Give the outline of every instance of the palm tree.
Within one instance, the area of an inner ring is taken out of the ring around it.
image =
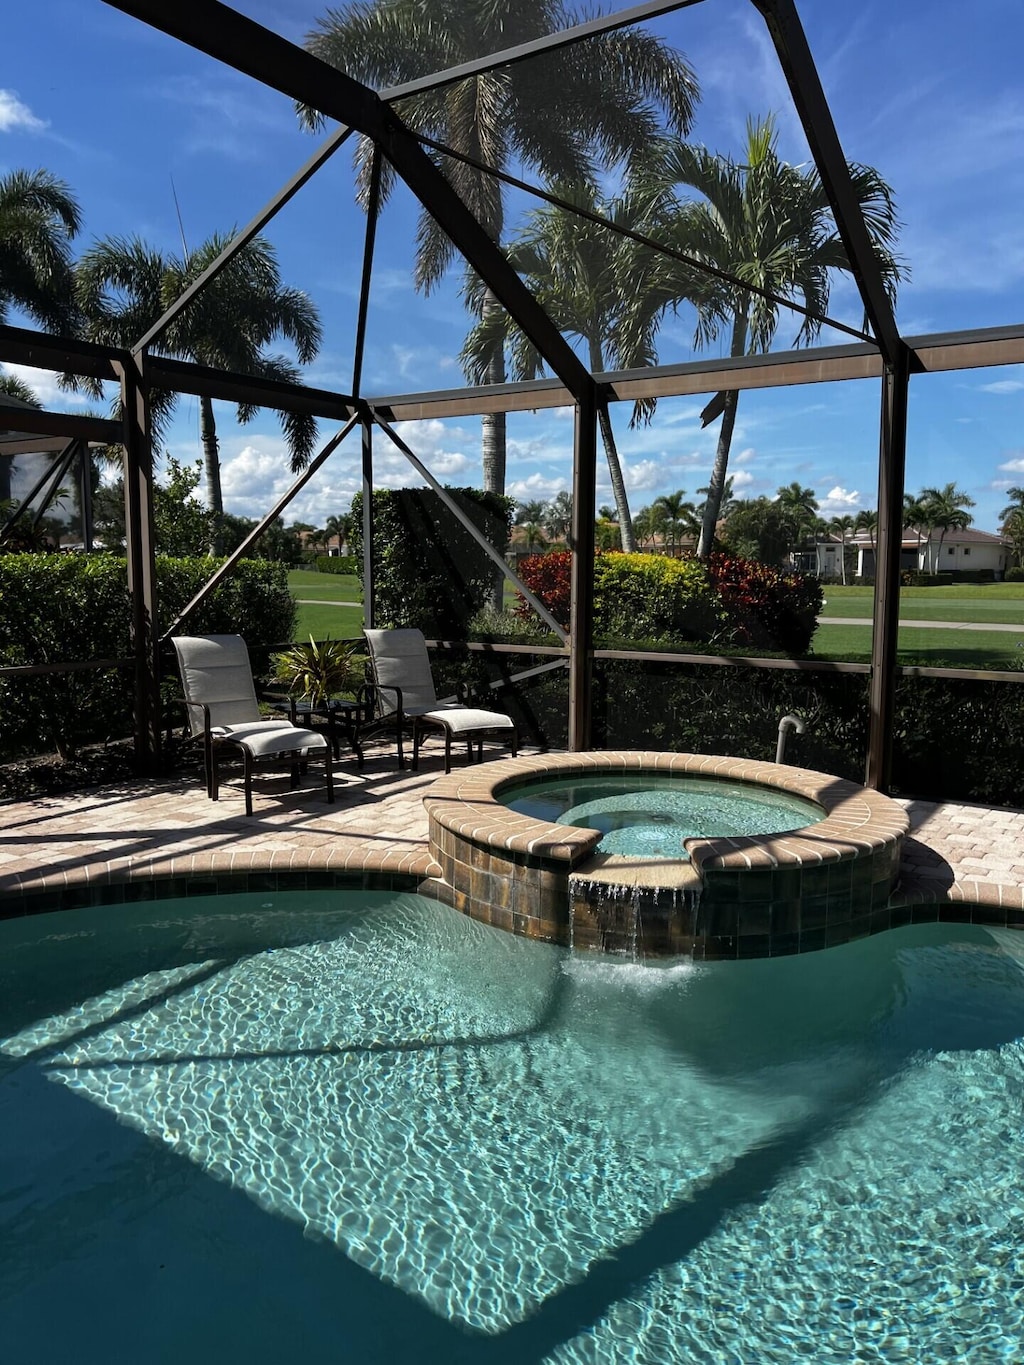
[[[660,264],[649,251],[641,256],[629,241],[602,226],[558,207],[548,206],[529,214],[524,228],[506,254],[560,330],[583,343],[591,372],[638,368],[655,362],[654,339],[664,304]],[[463,366],[472,382],[485,382],[495,347],[508,347],[512,372],[516,379],[533,379],[544,370],[543,358],[503,311],[485,311],[478,293],[470,292],[471,308],[483,316],[468,336],[462,352]],[[553,190],[560,198],[627,228],[637,227],[644,207],[633,198],[602,199],[594,185],[556,185]],[[598,416],[624,552],[632,553],[636,548],[624,479],[608,406],[601,403]],[[649,402],[634,405],[633,422],[649,416],[654,405]]]
[[[310,363],[319,349],[321,329],[317,308],[304,292],[282,285],[275,250],[265,238],[255,237],[167,328],[154,346],[162,354],[209,366],[270,379],[297,382],[299,368],[286,357],[269,353],[267,347],[279,336],[292,342],[300,364]],[[78,298],[86,319],[86,336],[92,341],[121,346],[134,344],[220,253],[228,239],[217,234],[184,258],[161,254],[138,239],[111,238],[97,243],[82,256],[77,272]],[[210,510],[218,517],[223,513],[218,445],[212,400],[200,397],[200,427]],[[314,450],[316,419],[300,414],[282,412],[278,415],[291,453],[292,469],[297,472],[307,464]],[[176,394],[152,394],[154,431],[159,434],[174,405]],[[259,409],[249,404],[238,405],[238,421],[248,423]]]
[[[902,522],[903,530],[913,530],[917,539],[917,553],[919,567],[922,541],[926,542],[930,534],[931,528],[928,522],[928,510],[920,495],[904,493],[903,501]]]
[[[1018,564],[1024,564],[1024,487],[1017,486],[1007,489],[1007,495],[1012,501],[1000,512],[1000,529],[1002,534],[1011,540],[1014,557]]]
[[[527,550],[532,551],[546,543],[544,527],[540,518],[521,523],[525,537]]]
[[[652,508],[659,515],[660,523],[669,545],[671,554],[676,555],[681,535],[695,532],[700,523],[693,503],[685,500],[685,490],[681,489],[674,493],[660,496],[653,501]]]
[[[975,506],[975,501],[966,492],[957,488],[953,482],[949,482],[942,488],[928,488],[921,490],[920,501],[930,530],[940,530],[939,539],[932,556],[932,574],[937,573],[944,539],[947,532],[952,529],[964,529],[973,523],[973,517],[966,509]]]
[[[678,141],[665,141],[642,167],[643,189],[650,197],[654,234],[671,246],[738,279],[750,281],[777,296],[794,300],[819,316],[827,311],[832,271],[850,271],[850,263],[833,221],[830,205],[815,167],[791,166],[779,158],[773,117],[748,121],[746,150],[741,162]],[[732,283],[703,275],[692,267],[665,264],[666,271],[675,274],[675,301],[689,300],[697,308],[696,346],[701,349],[725,332],[731,358],[769,350],[778,328],[779,305]],[[849,169],[879,263],[891,292],[903,272],[891,252],[897,226],[892,190],[873,168],[851,163]],[[723,395],[722,423],[706,502],[698,554],[705,558],[711,551],[728,465],[739,394],[731,390]],[[813,340],[823,324],[805,316],[794,344]],[[686,186],[701,198],[679,203],[673,187]]]
[[[793,545],[798,547],[804,536],[813,531],[819,506],[814,489],[800,485],[798,481],[793,481],[789,485],[778,488],[776,501],[791,522]]]
[[[719,520],[727,518],[730,511],[736,502],[734,494],[734,477],[730,475],[725,479],[722,491],[719,508]],[[711,490],[709,485],[696,488],[697,494],[704,495],[702,501],[695,506],[703,521],[703,513]]]
[[[569,550],[573,549],[572,532],[572,496],[567,490],[562,490],[545,507],[543,521],[544,530],[551,539],[564,541]]]
[[[344,552],[352,532],[353,520],[351,514],[343,514],[339,516],[332,516],[327,519],[325,527],[325,535],[327,545],[333,539],[337,538],[339,553]]]
[[[839,536],[841,549],[841,581],[844,586],[847,582],[846,558],[845,553],[848,536],[852,536],[856,526],[856,521],[853,515],[847,514],[840,516],[835,516],[829,521],[828,526],[829,531]]]
[[[878,527],[878,512],[873,510],[862,510],[857,513],[855,519],[855,533],[862,531],[867,532],[872,558],[873,572],[877,572],[877,566],[874,562],[876,558],[876,542]]]
[[[638,27],[594,36],[583,43],[408,97],[394,106],[412,128],[501,171],[516,162],[536,169],[548,181],[587,182],[597,169],[643,153],[664,123],[682,136],[690,125],[698,87],[688,63],[656,36]],[[310,52],[376,89],[408,81],[568,28],[576,19],[562,0],[534,0],[528,4],[502,0],[358,0],[328,11],[305,41]],[[459,160],[441,155],[438,162],[461,198],[495,242],[501,243],[505,225],[502,187],[496,179]],[[437,285],[452,260],[455,248],[427,211],[422,212],[417,233],[416,287],[428,291]],[[495,414],[483,418],[484,488],[503,494],[505,478],[505,415]],[[506,375],[501,329],[492,329],[493,349],[484,368],[486,383],[503,383]],[[501,309],[487,291],[478,294],[481,322]],[[369,148],[359,147],[363,198],[368,186]],[[309,127],[323,121],[314,110],[299,111]],[[385,165],[380,188],[386,196],[392,179]]]
[[[658,517],[651,505],[640,509],[633,517],[633,527],[636,540],[639,546],[653,545],[658,523]]]
[[[43,326],[55,332],[69,334],[75,330],[76,317],[74,283],[70,246],[80,227],[80,209],[67,185],[47,172],[16,170],[0,177],[0,324],[6,321],[10,305],[21,309]]]
[[[515,525],[537,524],[542,522],[544,516],[545,504],[542,500],[534,500],[523,503],[517,503],[514,518]]]

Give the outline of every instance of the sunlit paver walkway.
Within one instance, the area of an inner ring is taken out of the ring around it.
[[[211,803],[194,777],[100,788],[85,793],[0,805],[0,898],[103,882],[249,871],[358,870],[368,867],[420,877],[440,872],[430,855],[422,796],[442,771],[439,758],[426,757],[418,774],[397,771],[393,753],[369,757],[362,775],[350,761],[338,764],[337,804],[326,805],[321,777],[312,771],[301,789],[290,793],[285,779],[256,779],[254,816],[245,817],[239,787],[226,787],[218,804]],[[905,800],[913,828],[905,844],[902,893],[912,899],[998,899],[1000,903],[1024,908],[1024,811]]]

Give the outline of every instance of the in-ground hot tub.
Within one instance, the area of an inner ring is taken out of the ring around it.
[[[889,928],[889,900],[896,881],[907,815],[898,804],[854,783],[807,770],[763,762],[690,754],[635,752],[596,752],[519,757],[462,770],[439,781],[426,796],[432,850],[444,872],[434,890],[466,914],[519,934],[613,952],[718,958],[776,955],[815,950]],[[585,782],[598,776],[646,782],[699,777],[726,792],[789,805],[802,801],[808,816],[783,818],[773,831],[736,833],[678,833],[679,851],[655,853],[601,851],[602,830],[565,824],[508,808],[503,799],[528,784]]]

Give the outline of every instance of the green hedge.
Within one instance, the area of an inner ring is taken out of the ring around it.
[[[808,651],[823,601],[820,581],[815,577],[781,571],[754,561],[716,553],[708,562],[650,554],[598,553],[594,566],[595,637],[599,642],[622,641],[688,645],[692,642],[714,642],[716,647],[767,650],[799,655]],[[519,562],[521,579],[563,625],[569,624],[571,556],[563,551],[529,556]],[[520,597],[519,613],[525,620],[533,616],[532,608]]]
[[[469,619],[484,606],[494,587],[497,570],[492,560],[435,491],[427,489],[377,490],[373,494],[374,556],[374,618],[381,627],[417,626],[429,637],[466,639]],[[503,557],[511,534],[513,499],[467,488],[445,490]],[[362,575],[362,494],[357,494],[351,507],[355,528],[350,540]]]
[[[795,711],[808,722],[805,735],[789,735],[786,756],[789,762],[860,782],[864,777],[868,737],[868,678],[866,674],[598,659],[595,664],[593,712],[594,746],[695,752],[774,759],[781,716]],[[897,685],[892,782],[896,793],[934,801],[969,801],[1024,808],[1024,684],[902,677]],[[434,674],[452,691],[456,682],[505,680],[504,689],[491,694],[495,704],[516,717],[523,743],[563,749],[567,742],[567,671],[559,670],[519,683],[510,683],[511,674],[542,662],[535,656],[435,653]],[[508,617],[494,621],[494,635],[515,643],[515,624]],[[525,647],[530,641],[525,623],[518,623]]]
[[[361,573],[361,561],[356,556],[349,554],[332,556],[326,555],[319,555],[315,557],[314,565],[317,571],[323,573],[348,576]]]
[[[102,553],[86,555],[33,554],[0,556],[0,666],[127,658],[131,651],[130,616],[126,560]],[[131,734],[133,690],[130,669],[105,669],[0,679],[0,759],[55,750],[67,758],[81,746]],[[296,607],[287,586],[287,569],[282,563],[244,560],[182,627],[189,633],[239,633],[249,642],[257,672],[268,669],[270,647],[291,639]],[[218,564],[213,559],[157,559],[157,595],[162,620],[170,622],[204,584]]]

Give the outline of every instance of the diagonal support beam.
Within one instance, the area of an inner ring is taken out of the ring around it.
[[[180,0],[172,7],[163,0],[104,0],[114,8],[139,19],[333,119],[371,137],[430,214],[574,396],[586,394],[590,374],[492,240],[402,121],[372,90],[216,0]]]
[[[360,420],[360,414],[353,415],[343,428],[331,438],[288,490],[186,605],[159,639],[163,645],[173,635],[183,622],[231,572],[237,563],[272,524]]]
[[[851,180],[847,164],[811,52],[793,0],[751,0],[766,22],[826,193],[868,317],[884,359],[890,365],[904,364],[903,349],[892,307]]]
[[[352,134],[352,129],[342,126],[330,136],[289,180],[263,207],[250,222],[230,240],[216,258],[132,347],[132,351],[141,351],[155,342],[165,330],[188,306],[196,295],[201,292],[298,192]]]
[[[648,0],[627,9],[599,17],[553,33],[396,86],[386,88],[380,92],[381,100],[391,103],[411,95],[428,92],[542,55],[555,52],[589,38],[621,29],[703,2],[703,0]]]
[[[568,638],[567,633],[546,607],[521,580],[501,555],[465,514],[448,492],[435,478],[405,442],[382,417],[374,413],[374,420],[453,514],[477,542],[506,577],[510,578],[532,607],[564,644]]]

